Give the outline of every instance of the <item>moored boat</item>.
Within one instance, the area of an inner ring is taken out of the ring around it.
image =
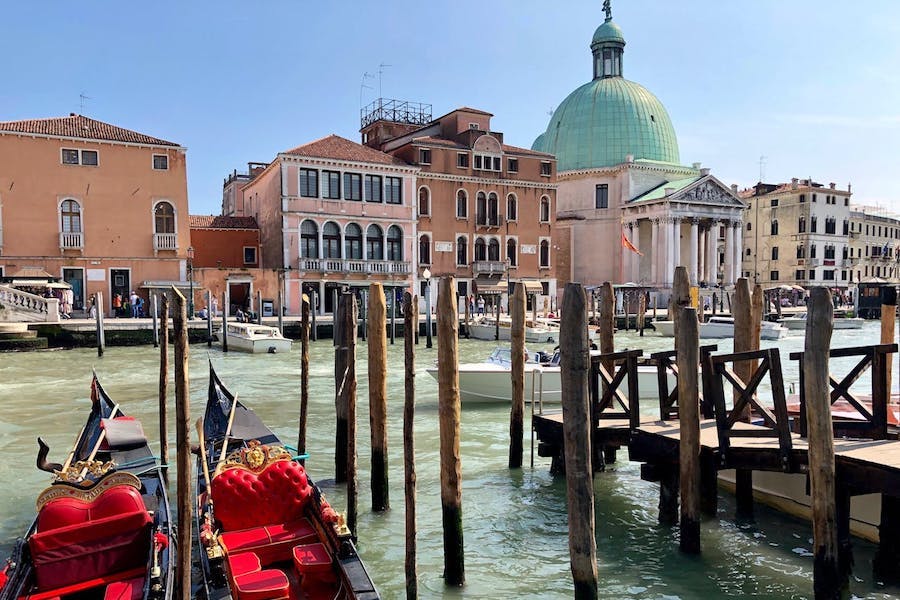
[[[268,326],[249,323],[228,323],[225,333],[229,349],[255,353],[266,353],[289,352],[293,341],[284,337],[277,328]]]
[[[498,339],[498,332],[500,341],[511,341],[511,327],[512,323],[510,318],[501,317],[498,330],[496,317],[490,316],[478,316],[468,324],[469,333],[472,338],[491,341]],[[525,328],[525,342],[530,343],[559,343],[559,329],[548,324],[532,323],[528,322]]]
[[[789,330],[806,330],[807,313],[802,313],[798,313],[792,316],[781,318],[778,322]],[[835,315],[833,322],[833,330],[850,329],[861,329],[864,319],[857,317],[843,317]]]
[[[197,488],[197,515],[201,541],[200,562],[206,596],[209,600],[252,598],[324,598],[340,600],[376,600],[380,597],[356,550],[352,536],[343,519],[326,501],[321,491],[307,475],[305,469],[262,421],[223,386],[210,364],[208,400],[202,424]]]
[[[713,316],[699,326],[699,338],[714,339],[732,338],[734,334],[734,317]],[[760,338],[767,340],[777,340],[785,337],[789,329],[776,323],[762,321],[761,325]],[[658,334],[666,337],[674,337],[674,321],[661,320],[652,322]]]
[[[175,542],[164,480],[139,422],[125,415],[103,390],[95,375],[92,384],[92,410],[64,464],[46,462],[49,448],[39,439],[38,468],[55,474],[55,480],[36,498],[37,516],[24,538],[18,541],[0,580],[0,600],[117,599],[168,600],[174,597]]]

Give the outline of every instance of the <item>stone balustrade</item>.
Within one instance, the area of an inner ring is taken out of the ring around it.
[[[59,322],[59,300],[55,298],[46,298],[19,290],[8,286],[0,285],[0,312],[6,313],[6,320],[21,320],[25,319],[33,321],[52,322]]]

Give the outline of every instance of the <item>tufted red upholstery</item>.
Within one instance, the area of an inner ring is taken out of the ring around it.
[[[233,468],[225,470],[213,479],[211,486],[216,518],[221,524],[224,531],[244,530],[254,527],[294,521],[302,517],[304,508],[311,493],[311,489],[304,468],[296,462],[289,460],[280,460],[270,465],[258,475],[244,468]]]
[[[289,581],[287,577],[282,571],[273,569],[254,572],[236,577],[232,589],[232,594],[236,600],[279,600],[289,598]]]
[[[124,581],[115,582],[108,585],[105,592],[104,600],[141,600],[143,597],[144,578],[140,577]]]
[[[92,502],[66,497],[51,500],[41,510],[37,520],[37,531],[28,540],[34,565],[38,588],[44,591],[127,570],[144,565],[149,552],[149,529],[152,521],[137,489],[127,485],[119,485],[106,490]]]

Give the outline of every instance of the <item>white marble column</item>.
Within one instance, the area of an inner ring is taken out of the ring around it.
[[[630,280],[636,283],[640,281],[640,272],[641,254],[634,253],[632,259],[632,270],[630,276]],[[631,241],[635,248],[639,251],[641,250],[640,237],[640,221],[636,221],[633,223],[632,236]]]
[[[706,258],[709,254],[706,250],[707,236],[705,227],[699,230],[699,247],[698,251],[699,255],[698,264],[698,279],[705,281],[707,280],[706,264]]]
[[[743,224],[740,220],[739,221],[734,222],[734,257],[735,281],[739,278],[743,276],[743,269],[742,265],[744,253],[742,240]]]
[[[688,271],[691,285],[695,286],[698,285],[698,246],[699,244],[698,233],[699,226],[698,219],[694,218],[690,220],[689,254]]]
[[[650,259],[651,266],[650,279],[651,285],[656,285],[659,283],[658,276],[658,267],[660,255],[662,253],[660,248],[659,221],[658,217],[651,220],[651,254]]]
[[[673,250],[674,248],[673,261],[674,266],[672,270],[673,274],[673,284],[674,282],[674,269],[679,266],[682,266],[681,251],[681,226],[682,218],[676,217],[673,224]]]
[[[673,280],[674,268],[672,264],[674,251],[673,248],[673,220],[669,217],[662,219],[662,225],[664,232],[664,240],[665,256],[662,269],[663,276],[662,277],[664,287],[671,287]]]
[[[620,244],[621,260],[620,278],[623,283],[628,281],[630,276],[634,254],[630,249],[626,247],[624,243]],[[632,231],[632,222],[625,222],[622,229],[624,237],[630,241],[633,236]]]
[[[710,287],[714,287],[718,282],[717,270],[718,264],[718,255],[717,248],[719,223],[716,221],[711,221],[707,235],[707,262],[706,266],[707,272],[707,282]]]
[[[723,286],[729,287],[734,285],[734,229],[730,221],[725,221],[725,246],[723,272]]]

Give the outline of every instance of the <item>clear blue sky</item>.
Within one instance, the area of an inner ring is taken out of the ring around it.
[[[191,213],[208,214],[220,211],[222,179],[235,168],[245,169],[248,161],[269,161],[278,152],[333,133],[358,141],[360,97],[367,104],[379,94],[379,64],[386,63],[380,83],[382,96],[431,103],[435,117],[463,104],[494,113],[493,129],[504,132],[507,143],[528,147],[546,126],[549,111],[591,76],[589,45],[594,29],[602,22],[601,0],[513,0],[278,2],[16,2],[5,5],[0,53],[8,59],[0,94],[0,121],[57,116],[79,111],[79,93],[86,93],[84,115],[180,143],[188,148],[188,178]],[[626,36],[624,74],[656,94],[666,106],[677,131],[683,164],[700,161],[726,184],[751,185],[759,179],[761,155],[766,157],[766,181],[812,176],[818,182],[852,183],[855,202],[881,205],[899,212],[897,176],[900,123],[900,1],[876,0],[855,3],[824,0],[613,0],[613,16]]]

